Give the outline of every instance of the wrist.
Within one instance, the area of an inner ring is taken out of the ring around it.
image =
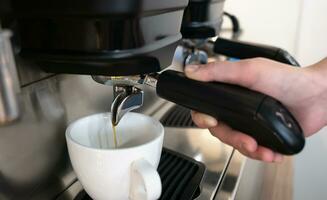
[[[322,121],[323,121],[324,125],[327,125],[327,72],[327,59],[324,59],[324,60],[316,64],[303,68],[302,69],[308,81],[307,85],[311,85],[311,90],[306,91],[305,89],[304,92],[308,92],[312,93],[312,98],[314,98],[315,99],[313,107],[319,107],[319,113],[317,117],[321,117]]]

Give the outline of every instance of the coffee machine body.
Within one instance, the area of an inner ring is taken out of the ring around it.
[[[69,123],[83,116],[108,111],[114,96],[108,86],[96,83],[90,76],[105,76],[97,81],[115,80],[119,77],[125,80],[125,76],[141,76],[158,72],[170,65],[176,48],[178,44],[186,45],[187,53],[196,53],[197,48],[201,48],[210,38],[218,35],[222,19],[224,1],[178,0],[96,0],[92,1],[54,0],[47,1],[37,0],[24,1],[14,0],[6,0],[0,3],[4,9],[0,8],[1,27],[13,31],[12,41],[19,79],[15,82],[20,86],[21,90],[18,95],[20,114],[16,121],[0,126],[0,199],[76,199],[66,190],[75,191],[76,177],[70,165],[64,137],[65,129]],[[208,166],[202,184],[206,186],[202,195],[207,198],[217,196],[218,186],[224,182],[223,177],[228,169],[228,163],[232,163],[233,150],[215,139],[207,132],[184,130],[174,128],[166,134],[166,146],[173,147],[190,156],[201,160]],[[194,109],[202,107],[205,103],[205,90],[196,83],[193,89],[188,88],[190,80],[173,72],[175,83],[170,85],[171,79],[162,79],[167,87],[161,87],[160,92],[175,91],[168,94],[177,97],[186,91],[186,99],[190,100],[189,95],[200,91],[200,101]],[[165,114],[173,105],[157,97],[156,93],[150,88],[138,85],[144,92],[144,105],[137,111],[148,115]],[[232,92],[231,97],[235,101],[234,94],[252,94],[237,87],[237,93]],[[213,108],[208,108],[209,112],[224,106],[212,104]],[[194,105],[194,101],[185,101],[185,95],[179,103],[190,103]],[[213,91],[215,94],[217,85],[212,85]],[[229,93],[222,91],[224,98]],[[189,2],[185,14],[182,12]],[[186,118],[190,118],[188,109]],[[216,152],[220,152],[218,160]],[[182,35],[185,40],[181,43]],[[216,99],[209,99],[216,103]],[[183,60],[183,65],[188,63]]]
[[[206,39],[218,36],[222,23],[223,19],[224,7],[225,0],[190,0],[188,7],[185,9],[181,31],[184,39]]]
[[[176,47],[181,38],[180,30],[183,11],[189,0],[170,1],[134,0],[106,0],[88,1],[84,0],[76,2],[63,0],[55,1],[46,1],[33,0],[28,2],[12,1],[11,7],[13,11],[8,14],[8,18],[14,18],[20,33],[19,38],[21,50],[20,55],[28,60],[32,60],[39,64],[44,71],[54,73],[65,73],[101,75],[134,75],[159,71],[170,64]]]
[[[180,29],[184,10],[189,0],[174,0],[162,1],[146,0],[142,1],[134,0],[99,0],[91,1],[83,0],[79,1],[61,0],[42,1],[38,0],[25,1],[8,0],[0,2],[0,17],[2,29],[10,30],[13,35],[11,39],[19,79],[7,77],[20,88],[17,97],[20,113],[19,117],[11,123],[1,124],[0,129],[0,199],[55,199],[77,180],[71,167],[66,149],[65,136],[65,130],[68,124],[80,117],[95,113],[108,112],[113,99],[112,88],[95,82],[90,75],[133,75],[143,73],[156,72],[170,65],[175,49],[181,38]],[[149,108],[153,109],[159,105],[159,100],[153,92],[144,88],[147,94],[144,100],[144,105],[138,112],[146,113]],[[74,197],[64,195],[64,199],[74,199]],[[68,75],[66,74],[88,74],[86,75]]]

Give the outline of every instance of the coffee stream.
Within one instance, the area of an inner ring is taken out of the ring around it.
[[[116,124],[115,126],[113,122],[112,125],[113,136],[114,144],[114,148],[117,148],[118,146],[117,136],[116,129]]]

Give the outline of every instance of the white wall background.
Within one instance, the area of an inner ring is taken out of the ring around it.
[[[295,164],[295,174],[294,181],[295,185],[294,192],[294,199],[298,200],[317,199],[327,199],[327,127],[307,140],[307,147],[303,152],[303,153],[296,157]],[[307,66],[324,58],[327,57],[327,0],[303,0],[302,7],[300,11],[301,16],[298,30],[298,39],[296,45],[296,55],[302,64]],[[320,108],[323,109],[327,109],[327,108]]]
[[[297,37],[298,21],[300,14],[299,10],[301,9],[301,0],[232,0],[226,0],[225,10],[234,14],[239,18],[244,31],[241,39],[261,43],[271,44],[282,47],[293,53],[295,52],[295,43]]]
[[[281,47],[294,54],[304,67],[318,61],[323,58],[327,57],[327,0],[231,0],[227,0],[225,10],[238,16],[244,31],[243,36],[239,39],[255,42],[269,44]],[[327,127],[317,134],[307,139],[307,143],[303,152],[295,157],[294,192],[294,200],[306,200],[327,199]]]
[[[327,0],[303,0],[303,5],[301,10],[300,15],[301,22],[299,28],[297,44],[296,53],[299,59],[304,65],[308,65],[317,61],[323,58],[327,57]]]

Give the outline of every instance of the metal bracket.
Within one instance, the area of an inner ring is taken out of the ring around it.
[[[142,90],[136,87],[127,85],[115,85],[114,88],[114,96],[115,98],[113,102],[111,107],[112,117],[112,121],[113,125],[117,125],[123,116],[128,112],[132,110],[134,110],[142,106],[143,105],[144,93]]]

